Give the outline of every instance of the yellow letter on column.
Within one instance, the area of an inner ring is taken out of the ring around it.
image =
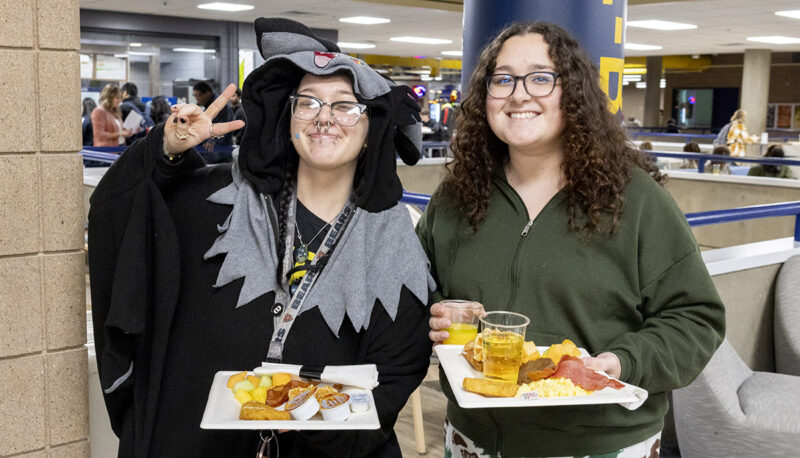
[[[608,57],[600,57],[600,84],[602,89],[608,97],[609,101],[609,110],[615,114],[621,109],[622,103],[622,80],[624,65],[624,59]],[[614,87],[610,87],[613,82]]]

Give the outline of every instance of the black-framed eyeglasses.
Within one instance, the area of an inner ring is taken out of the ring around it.
[[[522,80],[524,89],[530,96],[539,97],[543,97],[551,94],[555,88],[557,80],[560,74],[556,72],[540,71],[535,71],[522,76],[518,76],[509,74],[495,74],[485,77],[487,90],[489,95],[494,98],[506,98],[512,95],[516,88],[518,80]]]
[[[338,101],[330,103],[325,102],[315,97],[307,95],[291,95],[289,98],[292,116],[307,121],[315,119],[320,113],[323,106],[327,105],[330,109],[332,119],[338,124],[344,126],[352,126],[358,123],[363,113],[367,109],[366,105],[354,102],[346,101]]]

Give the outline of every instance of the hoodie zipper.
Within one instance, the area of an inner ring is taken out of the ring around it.
[[[513,305],[516,296],[517,278],[517,259],[523,243],[525,240],[535,220],[531,219],[525,225],[520,235],[520,237],[512,259],[511,284],[511,295],[508,303],[506,307],[506,311],[510,311]]]

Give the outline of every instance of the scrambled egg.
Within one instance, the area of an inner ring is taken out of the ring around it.
[[[592,394],[592,391],[585,390],[573,384],[572,381],[566,378],[555,378],[557,379],[548,378],[521,385],[518,389],[515,397],[519,397],[526,393],[534,391],[540,396],[545,397],[576,396],[580,396]]]

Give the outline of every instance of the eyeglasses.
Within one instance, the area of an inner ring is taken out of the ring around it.
[[[495,74],[485,77],[487,90],[489,95],[494,98],[506,98],[512,95],[515,91],[518,80],[522,80],[524,89],[530,96],[539,97],[543,97],[551,94],[555,88],[556,82],[560,74],[556,72],[535,71],[523,76],[517,76],[509,74]]]
[[[316,118],[320,114],[322,107],[326,105],[330,107],[331,116],[336,123],[343,126],[352,126],[358,123],[367,106],[359,103],[347,101],[340,101],[329,103],[323,101],[315,97],[306,95],[291,95],[289,99],[291,106],[291,113],[295,118],[308,121]]]

